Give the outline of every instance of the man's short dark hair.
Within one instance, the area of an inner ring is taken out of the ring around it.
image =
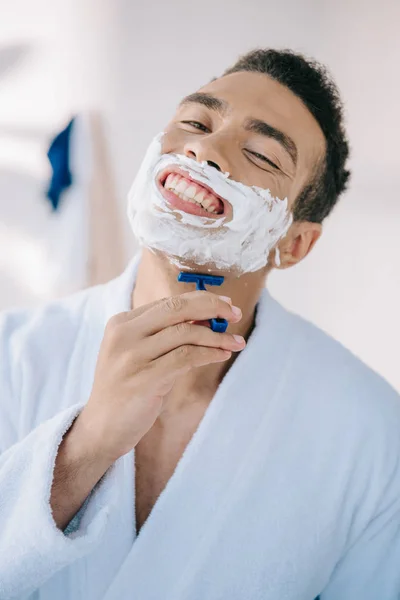
[[[313,176],[304,188],[295,202],[293,214],[295,220],[320,223],[331,211],[348,184],[350,173],[345,164],[349,155],[349,146],[343,122],[343,106],[335,83],[326,68],[316,61],[289,50],[257,49],[242,56],[232,67],[225,71],[224,75],[242,71],[248,71],[266,74],[289,89],[300,99],[317,121],[326,139],[326,152],[323,160],[317,165]]]

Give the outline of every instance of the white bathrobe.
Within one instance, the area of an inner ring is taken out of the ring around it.
[[[75,531],[67,534],[57,529],[50,513],[49,498],[54,461],[61,438],[90,395],[98,351],[106,323],[113,314],[128,310],[137,266],[134,260],[122,276],[107,284],[90,289],[34,312],[15,311],[2,316],[0,339],[0,599],[65,600],[312,600],[320,594],[321,600],[398,600],[400,591],[400,401],[390,386],[324,333],[281,307],[265,290],[259,302],[255,329],[246,347],[224,379],[176,469],[138,536],[135,531],[134,450],[119,459],[101,480],[80,512],[81,520]]]

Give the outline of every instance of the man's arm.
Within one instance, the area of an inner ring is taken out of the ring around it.
[[[50,498],[50,504],[54,520],[58,528],[64,531],[71,520],[82,507],[92,491],[113,463],[101,452],[101,445],[97,445],[84,428],[84,424],[78,417],[64,436],[58,450],[55,465]]]
[[[192,292],[160,301],[113,317],[108,323],[99,353],[91,396],[84,407],[75,405],[43,423],[18,443],[13,443],[10,431],[14,429],[14,438],[18,439],[17,426],[20,411],[18,385],[13,387],[11,373],[19,360],[9,352],[12,346],[11,333],[0,329],[0,423],[4,412],[11,411],[3,432],[7,440],[2,449],[9,447],[0,457],[0,598],[4,600],[36,589],[57,571],[84,555],[101,540],[110,506],[116,499],[118,485],[113,485],[114,463],[133,448],[154,423],[162,407],[164,397],[173,386],[177,376],[199,366],[228,360],[234,351],[240,351],[246,343],[227,333],[216,333],[205,327],[188,323],[196,319],[205,320],[219,317],[238,322],[241,318],[240,309],[234,310],[229,302],[208,292]],[[96,485],[97,498],[101,493],[101,502],[90,501],[85,510],[92,516],[85,520],[87,527],[80,527],[69,537],[62,532]],[[40,402],[55,401],[44,396]],[[89,527],[95,519],[97,527]],[[0,454],[2,433],[0,424]],[[96,507],[90,512],[89,505]],[[85,373],[74,373],[82,377]]]
[[[70,537],[63,534],[53,519],[50,498],[56,455],[62,468],[56,470],[56,480],[61,481],[68,470],[68,485],[74,486],[74,479],[66,464],[75,465],[74,471],[79,480],[81,472],[93,480],[98,478],[89,459],[90,453],[80,460],[80,468],[76,469],[79,450],[76,444],[73,452],[70,444],[62,443],[65,434],[83,408],[78,405],[72,406],[39,426],[21,440],[19,433],[19,423],[21,419],[20,390],[21,384],[19,372],[23,359],[20,352],[20,332],[26,319],[22,312],[17,311],[0,315],[0,599],[5,600],[26,595],[35,590],[59,570],[86,554],[100,542],[108,519],[110,505],[116,502],[113,472],[112,467],[96,489],[96,502],[85,515],[84,525]],[[68,488],[62,484],[58,487],[58,492],[68,494]],[[68,516],[58,516],[60,527]],[[87,490],[81,485],[82,502]],[[76,510],[72,506],[71,515]],[[94,520],[98,526],[92,527]]]
[[[50,503],[50,495],[57,452],[64,435],[83,407],[75,405],[43,423],[22,440],[7,449],[0,457],[0,598],[4,600],[25,595],[34,591],[58,571],[90,552],[100,543],[108,520],[109,507],[117,503],[115,482],[113,466],[96,488],[97,502],[93,499],[93,508],[84,525],[70,537],[64,534],[57,526],[53,518]],[[69,485],[73,485],[73,479],[69,478]],[[89,473],[88,469],[84,466],[84,472]],[[3,430],[0,425],[0,439]],[[96,527],[91,526],[96,521]]]

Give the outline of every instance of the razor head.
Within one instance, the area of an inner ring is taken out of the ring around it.
[[[224,276],[216,276],[208,274],[201,274],[184,272],[180,272],[177,279],[180,282],[192,283],[196,284],[196,290],[206,291],[205,285],[209,285],[220,286],[224,280]],[[224,333],[228,326],[228,321],[224,319],[220,318],[214,318],[209,320],[212,331]]]
[[[192,273],[184,272],[180,272],[178,276],[178,281],[182,282],[193,283],[197,285],[205,285],[220,286],[224,280],[224,276],[218,276],[207,274]]]

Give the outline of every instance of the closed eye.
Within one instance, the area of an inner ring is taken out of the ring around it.
[[[260,153],[247,150],[248,153],[251,154],[260,160],[261,160],[267,163],[274,168],[278,170],[280,170],[280,168],[274,163],[269,159]]]
[[[195,121],[181,121],[181,123],[189,125],[204,132],[208,133],[211,131],[206,126],[199,122]]]

